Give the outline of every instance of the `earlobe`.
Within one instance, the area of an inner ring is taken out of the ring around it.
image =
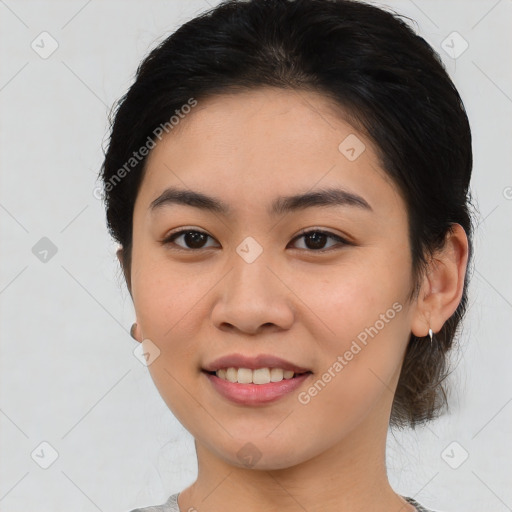
[[[414,335],[420,337],[427,336],[430,328],[435,333],[440,331],[444,324],[456,310],[460,302],[462,296],[469,253],[468,240],[464,229],[458,224],[453,224],[446,236],[444,246],[434,254],[424,278],[417,302],[417,308],[411,328]]]
[[[141,342],[141,337],[138,336],[138,325],[137,323],[133,323],[130,329],[130,336],[136,341]]]

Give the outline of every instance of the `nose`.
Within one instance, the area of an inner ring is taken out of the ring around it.
[[[293,305],[293,293],[286,285],[287,278],[279,272],[276,265],[270,265],[266,258],[263,254],[251,263],[247,262],[236,253],[232,259],[232,269],[217,286],[217,294],[212,313],[212,321],[218,329],[237,331],[252,335],[264,330],[279,331],[288,329],[292,326],[295,315],[295,309]]]

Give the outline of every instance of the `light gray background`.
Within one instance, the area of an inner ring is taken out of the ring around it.
[[[1,154],[0,201],[1,255],[0,278],[1,336],[0,385],[0,511],[104,511],[125,512],[135,507],[159,503],[194,481],[196,466],[192,441],[161,400],[147,370],[132,353],[138,344],[127,333],[135,315],[114,256],[116,247],[107,234],[102,203],[94,195],[110,106],[130,87],[136,67],[149,49],[189,18],[218,2],[194,1],[44,1],[0,0],[0,140]],[[511,316],[512,288],[510,268],[512,195],[511,154],[512,73],[510,65],[512,0],[445,1],[405,0],[384,4],[416,20],[419,32],[439,51],[466,104],[474,136],[474,167],[473,192],[480,211],[469,313],[460,340],[459,363],[453,379],[452,413],[424,429],[390,434],[388,446],[389,477],[396,490],[444,512],[512,511],[512,370]],[[58,252],[43,263],[31,250],[42,237],[50,238]],[[470,46],[455,59],[442,50],[443,41],[459,53],[464,43],[451,33],[456,30]],[[38,35],[46,30],[60,46],[45,59],[31,48],[32,41],[40,53],[51,49],[51,40]],[[39,466],[51,461],[51,447],[59,456],[47,470]],[[466,451],[470,457],[456,469],[449,467],[459,464]]]

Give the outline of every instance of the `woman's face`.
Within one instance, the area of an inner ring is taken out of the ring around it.
[[[412,286],[411,264],[406,207],[395,186],[381,169],[371,142],[340,118],[327,100],[318,94],[266,88],[232,95],[221,95],[200,103],[151,151],[134,210],[131,290],[144,348],[152,354],[149,369],[159,392],[173,413],[207,451],[230,464],[268,469],[290,467],[331,450],[355,450],[363,443],[376,443],[376,430],[386,433],[394,391],[417,307],[408,301]],[[210,200],[180,201],[167,189],[205,195]],[[206,372],[233,367],[219,376]],[[290,197],[319,193],[323,194],[295,200]],[[282,370],[296,369],[294,378]]]

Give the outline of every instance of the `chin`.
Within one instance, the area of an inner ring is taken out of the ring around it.
[[[290,468],[308,460],[310,457],[305,453],[298,453],[296,446],[285,446],[281,445],[276,447],[274,443],[265,442],[265,440],[258,441],[250,440],[239,442],[241,448],[234,450],[230,447],[229,453],[219,453],[218,455],[224,459],[227,464],[242,468],[260,470],[278,470]]]

